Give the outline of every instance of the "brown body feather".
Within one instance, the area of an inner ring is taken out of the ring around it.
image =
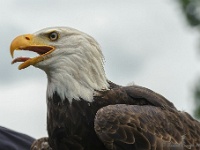
[[[171,150],[200,149],[200,123],[195,120],[186,113],[178,111],[173,104],[160,95],[148,89],[137,86],[130,86],[124,87],[118,86],[110,82],[111,90],[100,92],[95,96],[93,102],[87,102],[82,99],[78,101],[74,99],[71,104],[66,99],[63,103],[59,96],[55,93],[52,99],[48,99],[48,113],[47,118],[49,141],[50,146],[55,150],[103,150],[107,149],[122,150]],[[32,147],[39,147],[37,141]]]

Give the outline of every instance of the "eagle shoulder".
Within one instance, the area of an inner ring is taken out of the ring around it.
[[[125,149],[141,149],[150,150],[154,149],[165,150],[175,147],[178,149],[184,149],[192,146],[197,147],[198,140],[200,137],[195,130],[195,128],[192,129],[190,126],[194,127],[196,123],[191,121],[189,117],[179,117],[182,115],[181,112],[174,113],[169,110],[164,110],[161,108],[147,105],[143,106],[122,104],[117,104],[115,105],[111,105],[101,108],[97,113],[95,117],[94,126],[97,135],[105,145],[109,149],[117,150],[118,148]],[[188,121],[189,123],[185,123]],[[192,123],[192,125],[188,124]]]
[[[118,149],[119,147],[123,149],[153,149],[166,150],[175,147],[178,149],[183,149],[192,147],[198,147],[197,143],[200,143],[200,132],[199,134],[200,129],[199,122],[194,119],[188,114],[185,112],[178,111],[173,104],[161,95],[149,89],[135,85],[123,87],[124,86],[118,86],[113,84],[111,89],[104,94],[103,98],[107,98],[111,103],[110,104],[99,109],[96,114],[94,121],[94,128],[97,135],[108,149]],[[113,103],[114,100],[117,103]]]

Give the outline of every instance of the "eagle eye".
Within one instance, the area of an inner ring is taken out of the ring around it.
[[[55,32],[52,32],[49,34],[49,38],[52,42],[53,41],[57,40],[59,36],[58,37],[58,33],[54,31]]]

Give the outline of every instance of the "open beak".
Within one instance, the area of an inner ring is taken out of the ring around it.
[[[23,62],[23,63],[19,65],[18,69],[20,70],[25,68],[31,65],[34,65],[44,60],[46,55],[47,55],[54,51],[56,49],[52,46],[46,45],[42,38],[36,36],[31,34],[25,34],[27,35],[22,35],[15,38],[12,42],[10,46],[10,53],[13,58],[14,56],[14,51],[17,50],[24,50],[31,51],[35,52],[39,54],[39,56],[33,58],[25,57],[20,57],[16,58],[12,61],[12,65],[13,64],[17,62]]]

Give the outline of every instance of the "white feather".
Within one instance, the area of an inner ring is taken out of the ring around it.
[[[67,98],[71,103],[72,99],[78,100],[81,98],[87,101],[91,102],[93,99],[93,94],[95,90],[102,90],[108,89],[108,85],[105,74],[103,66],[103,56],[99,45],[93,38],[86,34],[71,28],[61,27],[59,28],[52,28],[44,29],[40,31],[35,33],[36,36],[41,36],[53,31],[59,32],[60,38],[56,41],[49,42],[49,45],[53,46],[57,49],[50,54],[46,56],[44,61],[42,61],[35,65],[37,67],[42,69],[46,72],[48,79],[47,95],[50,99],[56,91],[62,100],[64,100]]]

